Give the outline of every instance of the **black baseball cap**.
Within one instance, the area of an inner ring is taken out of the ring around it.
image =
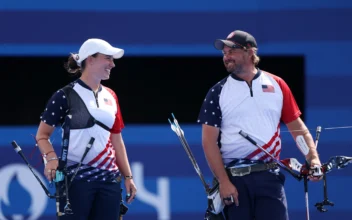
[[[257,48],[257,44],[255,38],[250,34],[246,32],[239,30],[235,30],[229,34],[225,40],[223,39],[219,39],[215,40],[214,44],[215,48],[222,51],[225,45],[232,48],[240,48],[244,49],[253,47]]]

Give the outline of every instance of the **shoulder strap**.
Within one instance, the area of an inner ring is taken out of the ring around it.
[[[69,111],[70,113],[71,107],[70,109],[71,105],[71,101],[70,98],[69,98],[72,91],[74,91],[73,88],[73,83],[71,83],[62,88],[61,89],[64,93],[66,97]]]
[[[72,114],[73,118],[73,120],[71,124],[71,129],[77,129],[86,127],[90,127],[96,124],[108,131],[110,131],[110,128],[101,122],[97,120],[90,114],[88,109],[84,102],[80,96],[73,88],[74,83],[72,83],[60,89],[64,92],[67,99],[68,107],[69,111],[68,114]],[[87,118],[87,121],[81,122],[80,121],[75,119],[74,116],[80,117],[84,117],[84,115],[89,115],[89,118]],[[72,101],[73,103],[74,101],[76,107],[79,106],[79,109],[73,109]],[[82,108],[86,108],[84,110],[80,109]]]

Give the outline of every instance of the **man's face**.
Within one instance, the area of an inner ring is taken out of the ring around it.
[[[246,64],[247,64],[248,56],[246,52],[242,49],[238,48],[231,48],[225,45],[222,51],[223,53],[223,60],[225,67],[229,73],[240,74],[243,72],[243,69]]]

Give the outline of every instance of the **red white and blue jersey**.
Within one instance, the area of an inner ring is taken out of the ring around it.
[[[83,103],[77,107],[77,103],[70,103],[70,108],[77,108],[82,109],[81,114],[73,115],[71,120],[78,124],[87,120],[89,114],[109,128],[107,130],[97,124],[89,127],[82,127],[70,130],[69,147],[67,162],[69,173],[72,174],[80,161],[87,145],[92,136],[95,138],[94,143],[84,160],[75,178],[90,181],[112,181],[120,174],[116,162],[115,151],[111,143],[110,137],[111,133],[120,133],[124,126],[118,100],[116,94],[110,89],[102,85],[96,94],[82,81],[79,79],[71,84],[71,88],[78,94]],[[69,112],[68,100],[63,90],[58,90],[51,98],[47,104],[46,108],[41,117],[42,121],[51,126],[55,127],[63,123],[64,118]]]
[[[271,161],[271,158],[239,134],[240,129],[245,132],[272,155],[278,159],[281,151],[280,122],[288,123],[293,121],[298,118],[301,114],[293,95],[288,86],[282,78],[258,69],[258,71],[252,81],[251,87],[243,80],[233,74],[230,75],[219,82],[209,90],[203,103],[199,114],[198,123],[204,124],[220,128],[220,133],[219,144],[224,164],[228,164],[237,159],[247,159],[251,161],[262,161],[266,162]]]

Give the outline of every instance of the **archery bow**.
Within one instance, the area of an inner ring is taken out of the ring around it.
[[[95,138],[91,137],[91,138],[87,146],[79,164],[78,165],[69,183],[68,183],[67,160],[69,143],[70,131],[70,124],[72,116],[71,115],[67,115],[64,122],[62,126],[63,130],[62,146],[61,153],[61,157],[59,157],[59,163],[58,167],[56,171],[56,176],[53,180],[55,183],[55,195],[51,194],[45,185],[39,178],[33,170],[33,168],[28,161],[19,145],[13,140],[11,143],[14,149],[21,157],[27,165],[30,170],[37,180],[46,194],[50,199],[56,199],[56,215],[59,220],[61,216],[73,214],[70,203],[68,193],[69,188],[83,161],[88,152],[92,146],[94,142]],[[66,203],[64,207],[64,211],[62,213],[60,210],[60,199],[64,197],[66,198]],[[64,181],[64,192],[60,194],[60,188],[61,190],[60,183]]]
[[[324,200],[315,204],[315,207],[321,212],[325,212],[328,210],[324,206],[328,205],[333,207],[334,203],[328,200],[327,193],[327,187],[326,174],[332,171],[333,168],[341,169],[346,167],[350,163],[352,163],[352,157],[342,156],[332,156],[325,164],[324,162],[318,171],[317,168],[309,169],[308,163],[305,165],[300,164],[295,158],[291,158],[282,160],[277,159],[271,155],[264,149],[260,146],[247,134],[241,130],[239,134],[245,138],[254,145],[260,149],[274,160],[281,167],[285,170],[289,172],[293,177],[299,181],[304,177],[305,183],[304,181],[305,188],[307,208],[307,219],[309,219],[308,198],[308,194],[307,184],[308,176],[314,175],[314,172],[322,173],[323,177],[324,185]],[[323,128],[319,125],[316,130],[316,135],[315,144],[317,147],[320,136],[321,130],[328,130],[339,129],[352,128],[352,126],[337,127]],[[302,130],[295,130],[291,132],[304,131]],[[302,152],[306,150],[299,148]]]
[[[174,131],[178,137],[188,156],[191,161],[193,166],[201,180],[206,192],[208,200],[208,207],[206,211],[205,219],[208,220],[224,220],[224,218],[222,214],[222,211],[225,205],[224,204],[220,196],[219,189],[219,185],[217,181],[214,181],[213,187],[212,188],[207,184],[203,175],[193,154],[185,137],[184,132],[181,128],[177,120],[174,115],[173,113],[172,115],[173,119],[173,123],[169,118],[168,120],[171,126],[172,131]]]

